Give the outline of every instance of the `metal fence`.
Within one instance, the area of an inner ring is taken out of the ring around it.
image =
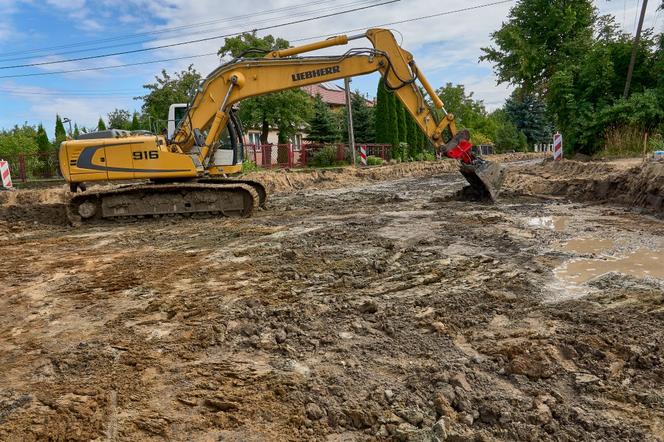
[[[57,179],[62,178],[59,167],[58,154],[57,150],[53,150],[48,152],[32,153],[22,153],[4,156],[1,159],[8,161],[12,178],[16,182],[20,181],[24,182],[36,180],[53,179]]]
[[[292,144],[274,144],[254,145],[256,144],[245,145],[245,159],[252,161],[259,167],[264,168],[294,168],[311,166],[316,153],[323,149],[334,148],[336,153],[335,161],[339,163],[343,162],[352,163],[352,153],[348,144],[317,144],[307,143],[299,146]],[[359,146],[366,146],[367,150],[367,155],[373,155],[388,161],[391,157],[391,146],[384,144],[356,144],[357,156],[359,156]]]

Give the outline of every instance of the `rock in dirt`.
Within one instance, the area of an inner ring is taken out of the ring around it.
[[[461,372],[457,373],[456,373],[450,377],[450,384],[454,386],[459,387],[468,392],[472,391],[472,388],[466,378],[465,374]]]
[[[308,418],[314,421],[321,419],[325,416],[325,412],[321,409],[321,407],[314,403],[308,403],[305,407],[305,411]]]

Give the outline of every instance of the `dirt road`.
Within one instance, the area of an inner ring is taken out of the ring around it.
[[[565,178],[547,166],[517,167],[508,179],[505,197],[496,205],[455,200],[463,180],[454,172],[382,181],[357,181],[332,189],[306,189],[273,195],[268,208],[249,220],[180,219],[71,229],[54,219],[25,220],[32,207],[0,221],[3,269],[0,275],[0,440],[333,440],[664,440],[664,224],[660,218],[618,206],[572,201],[561,195],[543,196],[544,182]],[[41,204],[43,210],[60,210],[48,201]]]

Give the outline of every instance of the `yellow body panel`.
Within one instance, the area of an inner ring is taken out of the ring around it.
[[[165,178],[192,178],[198,175],[196,168],[190,156],[169,151],[163,140],[155,136],[131,136],[129,137],[64,141],[61,145],[59,153],[60,167],[64,178],[69,182]]]
[[[208,169],[208,173],[213,176],[217,175],[232,174],[238,174],[242,172],[242,164],[236,164],[238,165],[218,166],[214,166]]]

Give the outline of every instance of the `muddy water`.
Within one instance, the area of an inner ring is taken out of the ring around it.
[[[605,259],[583,259],[571,261],[564,265],[555,272],[557,277],[575,284],[582,284],[604,274],[611,272],[615,272],[640,278],[649,277],[660,279],[664,279],[664,252],[660,250],[640,249],[621,258]]]
[[[574,252],[581,254],[594,254],[608,251],[614,247],[614,241],[610,239],[600,238],[576,238],[578,239],[573,239],[560,246],[563,251]]]
[[[569,217],[565,216],[545,216],[543,217],[534,217],[527,220],[527,224],[529,227],[550,229],[556,231],[564,231],[569,223]]]

